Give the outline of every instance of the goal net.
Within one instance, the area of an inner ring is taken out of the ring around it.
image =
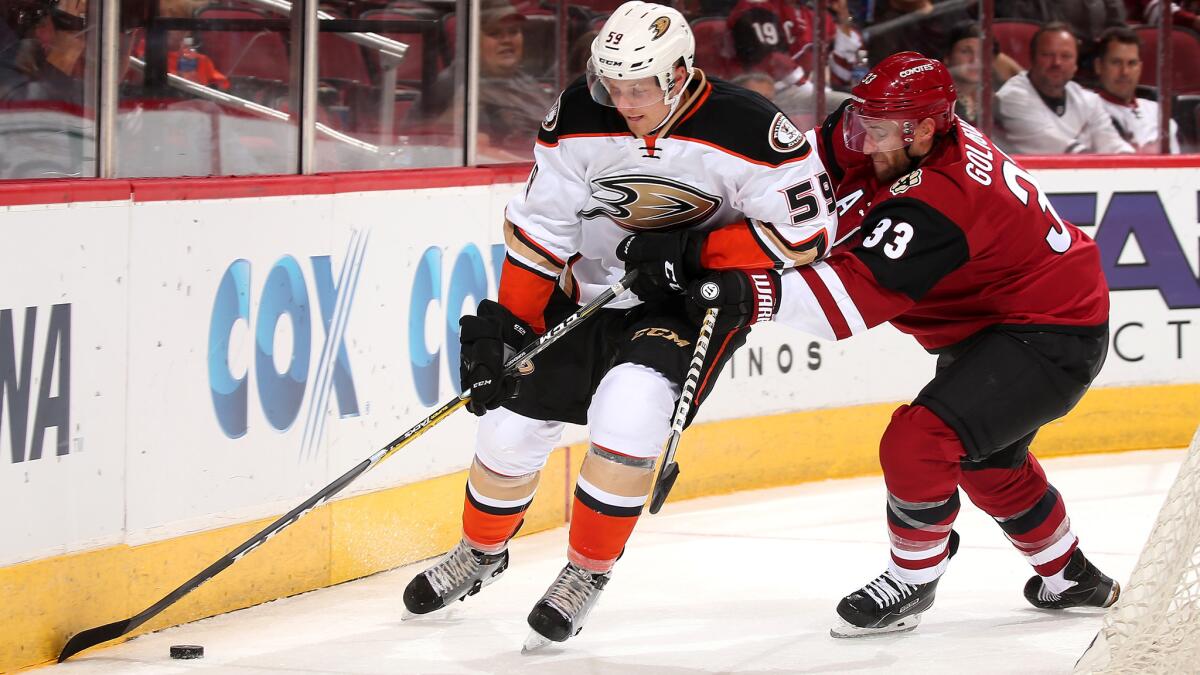
[[[1198,429],[1129,581],[1114,606],[1110,608],[1094,641],[1076,665],[1075,674],[1110,673],[1165,674],[1193,672],[1200,668],[1200,433]]]

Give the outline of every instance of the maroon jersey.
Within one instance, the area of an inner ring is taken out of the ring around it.
[[[1058,216],[1034,178],[978,131],[961,120],[914,171],[884,186],[875,179],[868,156],[847,151],[842,142],[840,111],[831,116],[819,133],[818,149],[832,179],[838,201],[840,246],[823,262],[785,274],[779,320],[812,333],[840,339],[887,321],[931,351],[950,346],[991,325],[1005,324],[1063,332],[1089,332],[1107,323],[1109,300],[1096,245],[1090,237]]]

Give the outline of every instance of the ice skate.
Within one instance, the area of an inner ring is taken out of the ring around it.
[[[468,546],[465,541],[460,541],[456,547],[442,557],[437,563],[412,579],[404,591],[403,598],[406,609],[402,616],[402,620],[429,613],[442,608],[456,600],[464,600],[468,595],[473,595],[497,579],[508,567],[509,555],[507,550],[492,554],[483,553]]]
[[[563,642],[581,631],[589,613],[594,607],[601,592],[609,580],[611,573],[592,573],[572,563],[568,563],[540,600],[535,605],[528,618],[528,622],[532,630],[521,651],[527,653],[544,647],[552,641]]]
[[[1090,607],[1107,608],[1116,601],[1120,593],[1120,584],[1100,572],[1084,555],[1080,549],[1076,549],[1070,558],[1064,570],[1065,579],[1075,584],[1060,594],[1052,593],[1044,584],[1041,576],[1035,575],[1029,579],[1024,589],[1025,598],[1034,606],[1041,609],[1064,609],[1074,607]]]
[[[921,614],[933,605],[938,580],[923,584],[908,584],[895,577],[889,569],[859,590],[843,598],[836,607],[840,620],[829,630],[833,638],[850,638],[881,634],[911,631],[919,625]],[[959,536],[952,530],[949,541],[949,556],[953,557],[958,548]]]

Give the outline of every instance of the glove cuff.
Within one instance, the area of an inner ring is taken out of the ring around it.
[[[707,232],[699,232],[689,231],[682,235],[683,245],[681,255],[685,274],[688,279],[693,279],[702,276],[706,271],[702,264],[703,247],[707,237]]]
[[[536,333],[528,324],[509,309],[503,305],[490,299],[486,299],[480,302],[477,312],[478,317],[487,321],[498,333],[499,340],[515,350],[519,350],[536,338]]]
[[[778,309],[781,285],[779,276],[776,272],[768,270],[761,271],[745,271],[748,281],[753,291],[754,303],[753,312],[750,317],[749,324],[771,321]]]

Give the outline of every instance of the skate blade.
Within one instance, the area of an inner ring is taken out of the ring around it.
[[[405,622],[419,617],[423,615],[421,615],[412,613],[410,610],[404,609],[401,614],[400,621]]]
[[[912,631],[919,625],[921,615],[917,614],[912,616],[906,617],[895,623],[886,626],[875,628],[864,628],[852,625],[839,617],[836,624],[829,630],[832,638],[858,638],[879,635]]]
[[[541,649],[550,644],[551,640],[543,636],[538,632],[531,630],[522,647],[522,654],[528,654]]]

